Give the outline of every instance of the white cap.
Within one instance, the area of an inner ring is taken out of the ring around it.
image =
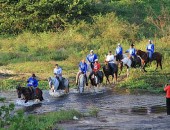
[[[95,59],[95,61],[98,61],[98,59]]]
[[[122,44],[118,43],[118,47],[119,46]]]
[[[90,52],[93,52],[93,50],[90,50]]]

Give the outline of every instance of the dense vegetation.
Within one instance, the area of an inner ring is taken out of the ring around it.
[[[88,1],[80,0],[35,0],[31,1],[25,0],[19,1],[13,0],[7,1],[5,0],[0,2],[1,11],[0,14],[0,32],[1,36],[0,43],[0,58],[1,72],[3,75],[7,71],[13,71],[13,73],[4,76],[8,77],[14,76],[14,78],[6,79],[0,81],[1,89],[15,88],[15,85],[21,82],[25,85],[24,81],[33,73],[36,73],[39,77],[41,81],[40,83],[40,87],[47,88],[47,82],[42,80],[46,80],[48,76],[52,75],[53,67],[56,62],[63,67],[65,76],[69,77],[70,81],[74,81],[77,69],[78,62],[88,54],[90,49],[93,49],[99,56],[100,63],[102,62],[106,53],[110,50],[114,51],[118,42],[122,43],[124,50],[128,49],[131,43],[135,43],[135,47],[144,50],[148,42],[148,38],[154,41],[156,50],[162,53],[164,58],[163,63],[163,71],[154,72],[155,62],[148,68],[149,72],[145,74],[136,70],[131,70],[131,77],[126,81],[119,84],[121,87],[151,89],[156,87],[160,91],[169,78],[169,68],[168,64],[170,53],[168,46],[170,45],[169,39],[170,11],[170,3],[166,0],[86,0]]]
[[[114,11],[119,18],[129,22],[129,24],[134,24],[140,26],[138,37],[142,38],[143,37],[160,36],[164,36],[169,34],[169,25],[170,19],[169,21],[170,2],[166,0],[106,0],[31,0],[33,1],[25,0],[1,0],[0,5],[1,10],[0,15],[0,34],[10,34],[14,35],[25,31],[40,32],[48,31],[55,32],[62,30],[66,28],[70,25],[76,24],[80,22],[80,21],[84,21],[90,23],[94,23],[93,16],[100,15],[105,15]],[[157,32],[159,29],[159,33]]]

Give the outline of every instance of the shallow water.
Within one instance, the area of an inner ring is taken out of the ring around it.
[[[39,103],[34,104],[33,102],[29,102],[27,105],[22,101],[17,99],[17,95],[15,91],[9,92],[1,92],[1,97],[6,97],[6,103],[12,102],[16,105],[16,109],[23,109],[27,114],[34,113],[38,113],[36,114],[54,111],[63,110],[75,109],[81,112],[88,112],[94,108],[98,108],[99,111],[98,118],[86,117],[77,121],[73,121],[71,124],[67,123],[61,123],[60,126],[65,128],[69,130],[80,129],[146,129],[151,129],[155,127],[160,122],[162,122],[157,120],[162,120],[166,118],[165,99],[164,95],[145,94],[139,95],[141,94],[123,94],[113,90],[108,90],[98,93],[90,93],[80,94],[76,92],[73,88],[69,94],[61,97],[53,97],[49,95],[49,91],[45,90],[43,93],[44,101]],[[166,127],[163,129],[169,128],[170,126],[162,123]],[[162,128],[160,124],[158,128]],[[153,123],[155,119],[155,125]],[[152,124],[148,124],[149,121]]]

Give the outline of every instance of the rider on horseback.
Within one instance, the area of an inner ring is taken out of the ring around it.
[[[115,60],[114,56],[111,51],[109,51],[107,57],[106,55],[106,60],[108,63],[111,70],[114,71],[114,60]]]
[[[98,58],[96,54],[95,55],[92,49],[90,52],[91,53],[87,55],[86,60],[90,63],[92,70],[94,67],[94,63],[97,58]]]
[[[98,59],[95,59],[94,67],[92,72],[90,73],[89,78],[90,80],[93,74],[97,76],[99,79],[100,82],[102,79],[101,75],[99,74],[100,66],[100,62],[99,64]]]
[[[62,68],[58,66],[60,65],[56,64],[54,70],[54,74],[56,78],[57,78],[59,82],[59,86],[63,85],[62,84]]]
[[[36,95],[35,89],[38,87],[38,80],[36,78],[35,74],[31,74],[33,75],[27,80],[27,88],[28,86],[31,92],[32,92],[32,96]]]
[[[81,73],[84,74],[85,74],[86,80],[86,86],[88,86],[87,76],[86,72],[87,74],[87,65],[84,59],[79,63],[79,71],[76,76],[76,85],[78,85],[78,80]]]
[[[148,54],[148,58],[150,62],[152,60],[152,56],[154,52],[154,45],[150,39],[149,42],[149,43],[146,48]]]
[[[121,61],[121,60],[123,57],[123,49],[120,43],[119,42],[115,52],[116,57],[116,61]]]
[[[134,48],[134,44],[131,44],[130,49],[125,52],[128,53],[129,53],[129,58],[130,58],[132,62],[131,67],[134,67],[135,69],[136,65],[136,58],[137,60],[136,49]]]

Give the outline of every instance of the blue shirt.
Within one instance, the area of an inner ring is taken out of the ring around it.
[[[151,51],[153,54],[154,50],[154,44],[148,44],[146,49],[147,51]]]
[[[123,48],[120,46],[119,45],[116,49],[116,54],[122,55],[123,53]]]
[[[79,65],[79,70],[84,73],[88,72],[87,71],[87,64],[85,63],[80,62]]]
[[[97,55],[95,54],[89,54],[89,56],[88,54],[86,58],[88,62],[95,62],[95,59],[97,59]]]
[[[31,77],[26,81],[28,82],[27,86],[29,87],[32,86],[36,88],[38,85],[38,80],[32,77]]]
[[[127,52],[132,56],[136,56],[136,49],[134,48],[130,48],[130,49],[125,52]]]

